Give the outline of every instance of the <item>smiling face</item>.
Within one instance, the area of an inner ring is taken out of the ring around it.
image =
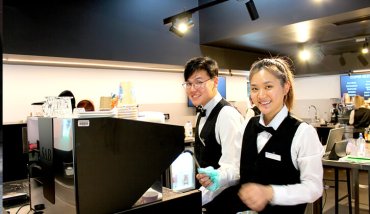
[[[250,80],[251,90],[251,97],[253,102],[259,109],[264,116],[264,121],[267,126],[271,121],[282,108],[284,104],[284,99],[285,95],[289,92],[290,85],[288,82],[282,85],[281,81],[277,78],[271,73],[267,70],[263,68],[257,72],[252,76]]]
[[[216,76],[211,79],[208,74],[205,70],[197,70],[188,78],[186,82],[188,83],[195,84],[199,84],[198,88],[197,88],[193,85],[189,88],[184,89],[186,90],[187,95],[194,105],[194,106],[205,105],[217,94],[217,91],[218,77]]]

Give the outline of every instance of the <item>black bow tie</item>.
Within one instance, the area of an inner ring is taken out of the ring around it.
[[[259,133],[264,131],[268,132],[273,135],[276,131],[273,127],[267,127],[262,125],[258,122],[257,128],[257,132]]]
[[[202,117],[206,116],[206,110],[205,108],[204,110],[202,106],[197,106],[196,109],[196,113],[200,112],[199,113],[200,117]]]

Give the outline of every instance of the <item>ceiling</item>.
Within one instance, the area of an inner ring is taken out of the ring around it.
[[[364,43],[365,38],[370,42],[370,0],[307,0],[303,1],[291,0],[254,0],[255,5],[259,15],[257,20],[252,21],[245,5],[247,0],[231,0],[203,10],[199,13],[200,27],[200,43],[203,45],[241,50],[256,53],[261,53],[271,55],[287,55],[293,57],[297,56],[298,50],[303,46],[312,48],[315,52],[313,60],[322,61],[326,58],[335,57],[346,55],[358,55]],[[368,64],[361,62],[351,66],[355,68],[370,67]],[[200,4],[211,2],[200,0]],[[339,70],[345,70],[348,68],[342,68]],[[367,60],[369,56],[365,56]]]

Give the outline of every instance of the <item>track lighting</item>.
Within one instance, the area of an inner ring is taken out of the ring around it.
[[[253,21],[259,18],[259,15],[256,8],[253,0],[249,0],[249,1],[245,3],[246,6],[250,16],[251,20]]]
[[[194,26],[193,19],[192,21],[191,13],[190,15],[183,18],[179,18],[172,22],[172,24],[169,30],[170,31],[174,33],[180,37],[183,37],[186,32],[191,28]]]
[[[177,35],[181,37],[183,37],[188,29],[194,25],[191,19],[191,16],[193,13],[206,8],[219,4],[229,0],[214,0],[216,1],[209,2],[199,6],[170,17],[163,19],[163,24],[167,24],[172,23],[172,24],[169,30]],[[251,19],[253,21],[259,18],[259,15],[256,8],[253,0],[249,0],[249,1],[245,3]],[[180,27],[180,21],[176,21],[178,20],[188,16],[189,17],[190,15],[190,18],[188,18],[187,24],[182,24],[183,27]]]
[[[167,24],[172,23],[172,24],[169,30],[177,35],[181,37],[186,33],[188,29],[194,26],[192,18],[192,14],[202,9],[203,9],[219,4],[229,0],[217,0],[210,2],[191,9],[178,14],[167,18],[163,19],[163,24]]]

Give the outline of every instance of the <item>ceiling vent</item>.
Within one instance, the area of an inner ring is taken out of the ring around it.
[[[337,26],[341,26],[342,25],[355,23],[365,21],[370,20],[370,15],[366,15],[368,16],[364,16],[351,19],[335,22],[333,24]]]

